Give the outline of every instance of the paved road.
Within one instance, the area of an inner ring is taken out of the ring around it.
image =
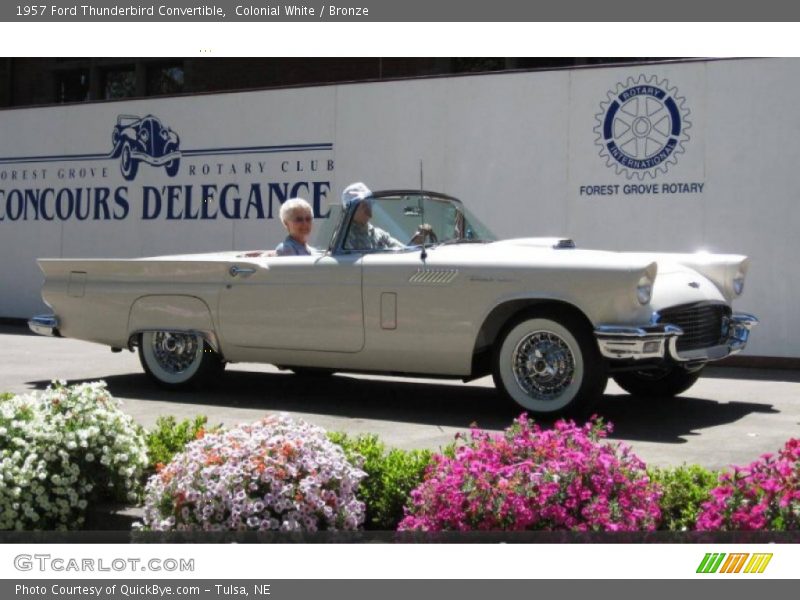
[[[266,365],[248,364],[229,365],[221,384],[200,392],[166,392],[157,387],[144,374],[134,353],[113,354],[104,346],[73,340],[47,338],[30,334],[25,327],[0,325],[0,391],[23,393],[46,387],[52,378],[71,382],[105,380],[114,396],[124,400],[124,409],[145,426],[152,426],[159,415],[174,415],[180,419],[205,413],[211,422],[228,425],[255,420],[269,412],[284,411],[330,430],[378,433],[388,445],[403,448],[439,448],[451,442],[458,431],[466,431],[472,422],[488,430],[502,430],[520,412],[499,400],[489,377],[467,384],[451,381],[346,375],[320,379],[301,378]],[[616,426],[612,438],[629,443],[648,464],[661,465],[696,463],[712,468],[748,463],[767,452],[774,452],[790,437],[800,437],[800,372],[783,370],[711,369],[685,396],[665,401],[631,398],[611,381],[596,411]]]

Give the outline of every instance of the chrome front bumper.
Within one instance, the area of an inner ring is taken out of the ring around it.
[[[702,362],[718,360],[742,351],[747,343],[750,331],[759,322],[756,317],[743,313],[737,313],[730,316],[724,324],[724,338],[721,344],[711,347],[679,352],[677,348],[677,340],[684,332],[675,325],[661,324],[642,326],[614,325],[601,325],[595,328],[595,334],[601,354],[606,358],[616,360],[638,360],[670,358],[678,362]]]
[[[150,156],[149,154],[137,151],[132,151],[131,156],[135,159],[144,162],[153,166],[162,166],[173,160],[180,159],[183,154],[179,151],[174,151],[159,157]]]
[[[40,315],[32,318],[28,321],[28,325],[31,331],[40,335],[55,337],[61,337],[58,327],[59,327],[59,319],[54,315]]]

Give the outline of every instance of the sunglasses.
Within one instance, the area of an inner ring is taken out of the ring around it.
[[[290,220],[295,223],[312,222],[314,217],[310,216],[297,216],[299,217],[294,217]]]

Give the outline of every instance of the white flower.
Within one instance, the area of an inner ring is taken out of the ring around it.
[[[105,477],[117,482],[125,494],[134,499],[139,484],[135,476],[147,465],[147,456],[143,438],[130,418],[119,411],[118,406],[106,391],[103,382],[66,387],[64,383],[55,382],[44,392],[18,396],[0,404],[0,481],[5,482],[0,488],[0,529],[63,529],[79,526],[83,521],[82,512],[88,505],[86,498],[95,486],[91,479],[98,471],[97,465],[90,472],[82,473],[80,464],[73,461],[69,452],[79,447],[86,450],[87,462],[92,462],[99,453],[123,458],[117,466],[109,466]]]

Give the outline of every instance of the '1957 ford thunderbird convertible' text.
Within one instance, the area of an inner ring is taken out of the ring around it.
[[[264,362],[302,373],[365,372],[474,379],[492,373],[497,390],[532,413],[542,415],[583,412],[602,394],[609,375],[630,394],[671,397],[692,387],[706,364],[743,350],[756,317],[731,311],[731,302],[742,293],[749,260],[745,256],[716,254],[626,253],[577,249],[569,238],[529,238],[499,240],[453,197],[425,191],[376,192],[364,200],[371,207],[370,235],[356,235],[359,225],[353,219],[359,203],[333,211],[320,233],[322,250],[310,256],[279,257],[257,252],[230,252],[131,259],[40,259],[45,277],[43,297],[55,314],[35,317],[28,323],[36,333],[75,338],[138,351],[144,370],[164,386],[178,387],[219,376],[226,362]]]

